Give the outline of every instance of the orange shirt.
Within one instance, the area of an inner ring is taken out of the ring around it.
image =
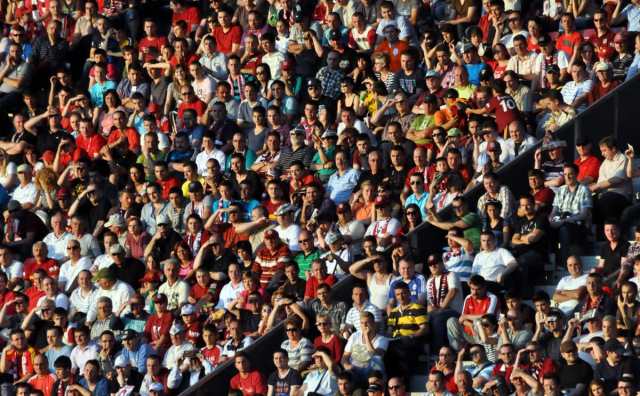
[[[37,375],[37,374],[30,378],[27,382],[35,389],[42,391],[44,395],[51,395],[52,388],[57,379],[55,375],[51,373],[48,373],[43,375]]]
[[[125,128],[124,131],[117,129],[112,130],[108,137],[107,142],[109,144],[113,144],[124,136],[126,137],[128,144],[128,149],[136,154],[140,149],[140,138],[138,132],[133,128]]]
[[[376,46],[375,52],[380,52],[388,54],[390,59],[390,70],[395,73],[401,70],[401,64],[400,59],[401,55],[409,46],[406,42],[398,40],[393,46],[385,39],[377,48]]]

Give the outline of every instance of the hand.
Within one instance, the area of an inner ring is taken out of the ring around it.
[[[541,148],[538,148],[535,152],[534,157],[535,161],[539,162],[542,161],[542,152]]]
[[[502,274],[498,275],[496,279],[496,283],[501,284],[502,284],[503,280]]]
[[[630,160],[632,160],[634,158],[635,154],[633,146],[632,147],[629,143],[626,151],[625,152],[625,156]]]

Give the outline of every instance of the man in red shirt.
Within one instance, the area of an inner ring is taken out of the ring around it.
[[[171,342],[169,336],[169,330],[173,322],[173,317],[170,311],[167,310],[168,299],[166,295],[159,293],[154,298],[155,307],[157,312],[149,317],[144,329],[145,337],[149,340],[149,344],[161,355],[170,346]]]
[[[578,154],[578,158],[573,162],[578,166],[579,172],[577,178],[578,182],[588,185],[597,181],[598,179],[601,162],[592,152],[592,143],[584,136],[582,135],[577,138],[576,145],[576,150]]]
[[[500,135],[504,135],[504,131],[510,123],[519,119],[520,119],[520,113],[514,100],[510,95],[506,94],[506,83],[500,79],[493,81],[492,85],[493,97],[489,100],[485,106],[479,109],[467,109],[465,113],[479,115],[490,114],[494,114]]]
[[[163,200],[169,200],[170,191],[174,188],[179,188],[180,184],[179,180],[175,177],[169,175],[167,163],[163,161],[157,161],[154,165],[154,174],[156,183],[161,186],[161,196]]]
[[[49,372],[47,359],[44,355],[40,354],[35,357],[33,362],[35,373],[27,382],[30,385],[35,389],[42,391],[44,395],[51,395],[53,388],[54,383],[56,382],[57,378],[54,374]]]
[[[563,14],[560,20],[560,23],[563,29],[564,33],[558,36],[556,40],[556,46],[557,50],[565,52],[569,58],[572,56],[582,42],[582,37],[581,32],[575,31],[574,16],[568,12]]]
[[[10,342],[3,350],[0,359],[1,366],[0,371],[4,374],[10,375],[14,382],[22,382],[27,380],[34,374],[33,362],[36,352],[33,348],[29,347],[26,341],[25,332],[21,329],[16,329],[10,332]]]
[[[127,126],[127,118],[125,112],[121,110],[117,110],[113,116],[114,129],[110,133],[107,140],[107,145],[113,156],[122,156],[129,152],[137,154],[140,150],[140,135],[135,129]]]
[[[90,119],[82,119],[79,123],[79,134],[76,139],[76,143],[78,148],[91,159],[96,159],[99,155],[100,151],[106,144],[105,138],[100,135],[95,133],[93,129],[92,122]]]
[[[260,283],[262,287],[266,287],[269,283],[276,272],[284,270],[284,262],[279,259],[290,256],[291,254],[287,245],[281,241],[281,240],[276,230],[271,229],[264,232],[264,243],[262,247],[257,250],[255,262],[253,268],[255,272],[260,274]]]
[[[464,299],[462,314],[459,318],[450,318],[447,323],[447,331],[450,344],[455,350],[459,350],[465,344],[470,344],[477,343],[477,333],[476,322],[480,320],[485,314],[496,314],[499,310],[499,304],[497,296],[487,291],[485,279],[479,275],[475,275],[470,278],[469,282],[470,294]]]
[[[220,26],[213,28],[213,36],[216,40],[218,53],[220,52],[228,56],[234,54],[240,56],[240,47],[242,35],[242,30],[239,26],[231,24],[232,16],[230,10],[223,8],[217,14],[218,20]]]
[[[157,36],[157,26],[155,22],[152,18],[146,18],[144,22],[144,30],[146,37],[142,38],[138,44],[139,50],[139,58],[144,62],[149,62],[155,58],[153,52],[160,54],[162,48],[167,42],[166,37],[162,36]]]
[[[200,349],[200,351],[207,361],[215,368],[218,364],[222,353],[222,349],[217,344],[217,328],[212,324],[210,323],[203,326],[203,331],[202,338],[205,344],[205,346]]]
[[[615,32],[611,31],[608,24],[608,17],[606,11],[603,9],[599,9],[594,12],[593,19],[595,33],[586,40],[590,42],[594,45],[596,53],[601,60],[609,60],[614,55],[615,51],[614,44]]]
[[[33,257],[26,259],[24,265],[24,279],[29,280],[37,268],[43,268],[51,278],[57,279],[60,267],[58,261],[48,257],[48,249],[46,243],[39,241],[33,244],[32,251]]]
[[[238,372],[230,381],[230,390],[242,391],[243,396],[266,395],[267,391],[267,387],[262,376],[258,370],[251,370],[250,362],[246,354],[242,352],[237,352],[234,358],[235,367]]]
[[[183,0],[173,0],[170,2],[170,6],[173,11],[172,20],[172,26],[175,26],[178,21],[185,21],[189,27],[189,31],[192,32],[197,28],[200,22],[200,15],[199,11],[197,7],[190,6],[186,6],[186,2]]]
[[[183,99],[181,103],[178,107],[178,116],[182,121],[184,116],[184,112],[188,109],[194,110],[197,116],[198,123],[204,124],[203,117],[205,113],[207,106],[204,102],[199,99],[195,94],[192,86],[186,86],[180,88],[180,94]]]

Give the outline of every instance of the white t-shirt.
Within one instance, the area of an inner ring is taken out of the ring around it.
[[[91,260],[87,257],[82,257],[72,266],[71,260],[67,261],[60,267],[59,276],[59,282],[64,284],[64,290],[69,292],[74,281],[78,275],[82,270],[88,270],[91,268],[92,264]]]
[[[287,228],[283,228],[279,225],[275,227],[275,230],[278,234],[281,240],[287,244],[289,248],[292,252],[297,252],[301,250],[298,239],[301,231],[300,226],[294,224],[290,224]]]
[[[37,197],[37,191],[36,187],[34,183],[29,183],[25,186],[18,185],[13,192],[12,197],[21,204],[30,203],[35,204]]]
[[[232,284],[232,282],[227,282],[222,288],[219,295],[219,299],[216,308],[220,309],[222,308],[226,308],[230,302],[236,299],[243,290],[244,292],[244,286],[241,281],[235,288]]]
[[[558,291],[571,290],[575,290],[581,287],[586,286],[586,281],[589,274],[584,274],[574,278],[570,275],[564,276],[558,283],[556,290]],[[568,300],[558,304],[558,308],[563,311],[564,314],[569,315],[571,314],[579,302],[578,300]]]
[[[305,389],[304,396],[306,396],[313,392],[325,396],[334,395],[338,390],[337,380],[334,374],[325,370],[313,370],[305,378],[303,385]]]
[[[374,355],[368,351],[367,347],[363,340],[363,334],[361,331],[357,331],[350,336],[345,347],[344,353],[350,353],[350,363],[359,368],[365,368],[370,366],[372,359]],[[380,335],[376,335],[372,342],[374,349],[381,349],[385,351],[387,350],[389,343],[389,339]]]
[[[472,267],[471,273],[481,275],[486,280],[493,282],[496,282],[499,275],[503,273],[507,267],[508,263],[515,261],[514,256],[507,250],[503,248],[498,248],[490,252],[484,251],[478,253],[475,257]]]
[[[207,164],[208,160],[212,158],[216,160],[221,168],[223,168],[226,160],[224,152],[215,148],[210,152],[202,151],[196,155],[195,161],[197,166],[197,171],[200,176],[207,176]]]
[[[19,261],[15,260],[10,263],[10,265],[6,267],[0,267],[0,271],[4,272],[7,276],[9,281],[19,278],[23,278],[24,273],[23,269],[24,269],[23,263]]]
[[[211,99],[215,91],[216,85],[215,80],[210,77],[206,76],[201,80],[193,80],[192,85],[195,94],[199,99],[205,103],[208,103]]]

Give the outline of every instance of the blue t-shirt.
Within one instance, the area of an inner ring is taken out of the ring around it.
[[[468,73],[468,79],[471,84],[479,86],[480,84],[480,75],[481,71],[487,67],[487,65],[483,63],[478,63],[480,64],[465,64],[465,67]]]

